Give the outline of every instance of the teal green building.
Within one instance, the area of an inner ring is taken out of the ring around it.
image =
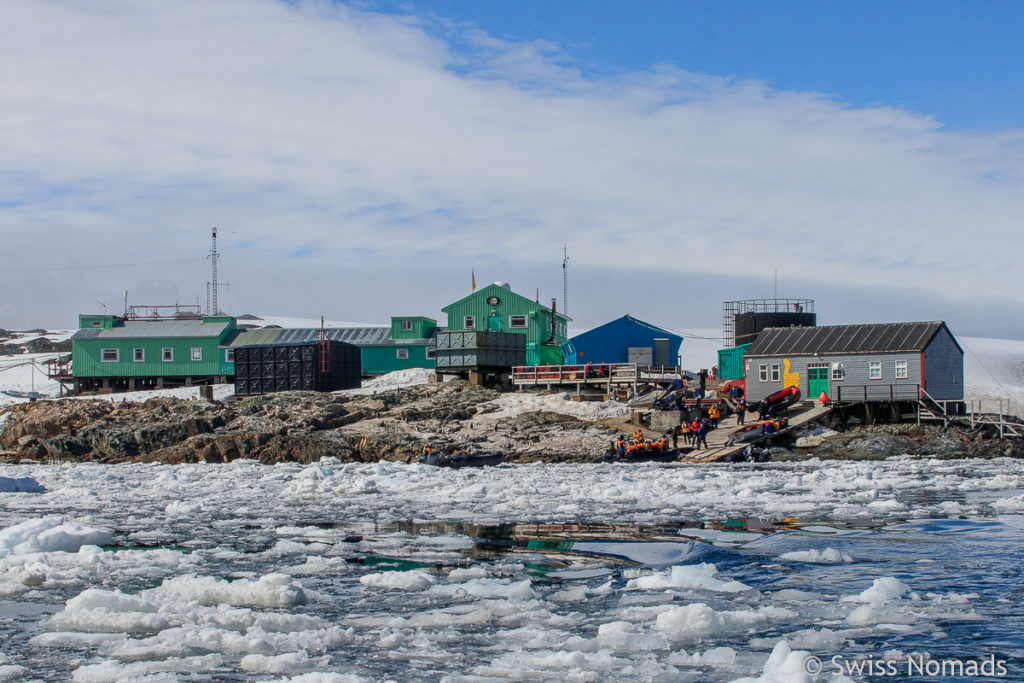
[[[109,315],[80,315],[79,329],[72,337],[72,374],[75,390],[109,389],[114,390],[136,390],[190,385],[194,383],[227,383],[234,372],[233,356],[226,348],[227,340],[237,332],[236,319],[228,316],[214,316],[159,320],[130,319]]]
[[[506,283],[498,282],[482,288],[442,309],[447,316],[447,331],[470,330],[518,333],[526,335],[526,361],[527,365],[562,364],[563,356],[560,346],[567,338],[568,317],[538,302],[513,292]]]

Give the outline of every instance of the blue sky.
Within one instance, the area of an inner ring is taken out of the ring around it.
[[[959,334],[1024,338],[1024,299],[1018,293],[1024,162],[1019,46],[1013,41],[1024,11],[1018,3],[732,2],[325,2],[318,0],[185,0],[145,3],[128,0],[7,0],[0,29],[0,237],[8,267],[0,270],[0,288],[20,294],[0,299],[0,327],[67,326],[102,302],[114,311],[128,289],[132,304],[205,301],[210,226],[218,226],[227,311],[384,322],[392,315],[432,315],[467,292],[471,270],[480,283],[504,279],[521,293],[560,298],[562,244],[570,253],[570,314],[582,329],[628,314],[678,330],[718,326],[722,301],[771,296],[777,269],[780,297],[815,298],[822,323],[946,319]]]
[[[657,0],[630,3],[617,0],[582,1],[502,0],[471,2],[464,0],[374,1],[367,6],[404,14],[415,13],[471,23],[498,37],[519,41],[549,40],[587,73],[612,73],[623,70],[643,70],[662,62],[700,73],[762,80],[775,89],[829,93],[855,106],[880,104],[906,108],[935,117],[947,126],[994,128],[1023,125],[1024,99],[1020,27],[1024,26],[1024,3],[1009,1],[974,2],[941,0],[904,0],[900,2],[816,0],[781,2],[748,1],[696,2]]]

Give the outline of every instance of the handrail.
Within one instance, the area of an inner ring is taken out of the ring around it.
[[[638,375],[637,365],[632,363],[590,365],[589,373],[585,364],[567,365],[518,366],[512,367],[512,378],[514,382],[543,384],[572,383],[590,380],[611,381],[635,381]],[[602,365],[605,369],[605,374],[598,374]]]
[[[875,400],[884,400],[893,401],[900,400],[915,401],[920,399],[923,389],[918,383],[891,383],[876,382],[862,385],[829,385],[829,399],[833,402],[857,402]],[[807,396],[812,400],[818,398],[815,396]]]

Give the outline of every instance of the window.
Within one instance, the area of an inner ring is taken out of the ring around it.
[[[463,329],[468,330],[475,329],[475,316],[471,315],[466,315],[468,316],[464,316],[463,323]]]
[[[202,361],[202,347],[191,347],[191,361]]]
[[[527,315],[509,315],[509,324],[511,328],[527,328]]]
[[[869,361],[869,380],[878,380],[882,379],[882,365],[881,361]]]
[[[771,364],[771,382],[777,382],[781,381],[781,366],[778,364]]]
[[[831,379],[834,381],[840,381],[845,378],[845,374],[843,366],[841,363],[833,363],[831,370]]]
[[[425,359],[436,359],[436,347],[428,346],[425,350]]]
[[[764,364],[759,366],[759,382],[768,382],[768,366]]]
[[[145,354],[144,349],[140,348],[134,348],[133,351],[133,362],[144,362],[145,358]]]
[[[98,320],[95,320],[91,322],[92,327],[97,328],[102,327],[102,321]]]
[[[413,322],[410,320],[401,320],[401,331],[412,331],[413,327]]]
[[[403,360],[408,359],[409,353],[408,349],[396,349],[396,359]]]
[[[235,358],[235,348],[229,348],[225,350],[225,362],[234,362]]]
[[[102,362],[119,362],[119,350],[115,348],[101,349],[101,358]]]
[[[171,348],[162,348],[161,353],[163,363],[164,362],[173,362],[174,358],[173,349]]]
[[[907,379],[909,375],[908,374],[908,360],[895,360],[895,379]]]

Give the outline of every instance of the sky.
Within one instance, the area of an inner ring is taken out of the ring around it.
[[[472,273],[480,284],[503,279],[525,296],[562,300],[562,247],[568,251],[568,312],[578,330],[627,314],[682,332],[720,326],[722,301],[776,296],[815,299],[820,324],[945,319],[957,334],[1024,339],[1018,226],[1024,213],[1024,113],[1019,35],[1024,6],[1015,2],[619,2],[461,1],[187,0],[6,0],[0,30],[0,328],[73,327],[79,312],[121,312],[126,290],[130,304],[206,303],[211,227],[218,227],[223,311],[385,322],[392,315],[427,315],[445,321],[440,309],[469,292]]]

